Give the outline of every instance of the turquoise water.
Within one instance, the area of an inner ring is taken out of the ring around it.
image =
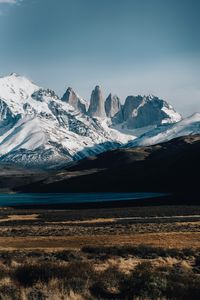
[[[32,193],[26,194],[0,194],[0,206],[10,206],[33,205],[51,205],[70,204],[93,203],[101,202],[116,201],[122,201],[133,200],[153,198],[165,196],[167,194],[161,193]]]

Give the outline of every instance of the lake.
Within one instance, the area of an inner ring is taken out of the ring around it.
[[[0,194],[0,206],[6,206],[41,205],[55,205],[74,204],[95,203],[115,201],[121,201],[134,200],[154,198],[165,196],[168,194],[160,193],[28,193],[26,194]]]

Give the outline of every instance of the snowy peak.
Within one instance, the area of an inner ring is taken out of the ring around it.
[[[124,121],[126,121],[126,125],[128,129],[134,128],[138,128],[155,125],[160,125],[166,123],[172,123],[177,122],[181,120],[181,115],[176,112],[171,105],[170,105],[165,101],[155,96],[142,96],[127,96],[123,109]]]
[[[31,96],[32,92],[33,93],[40,88],[39,87],[31,82],[30,80],[25,77],[19,75],[15,73],[13,73],[8,76],[0,78],[0,97],[7,100],[7,99],[14,100],[26,99]]]
[[[80,97],[78,95],[71,87],[68,87],[65,93],[61,99],[62,101],[66,102],[72,106],[78,111],[82,113],[86,114],[87,106],[87,102]]]
[[[117,130],[109,128],[108,124],[99,120],[90,118],[86,112],[86,105],[82,107],[83,101],[70,87],[61,100],[51,89],[44,89],[34,84],[30,80],[16,74],[0,78],[0,163],[16,164],[31,167],[39,167],[48,168],[57,167],[75,160],[91,155],[95,155],[102,152],[118,147],[132,139],[130,135],[121,134]],[[103,99],[98,89],[99,100]]]
[[[196,113],[191,116],[181,120],[179,122],[171,124],[163,124],[148,131],[130,143],[129,142],[129,146],[144,146],[153,145],[171,140],[175,138],[181,137],[184,136],[200,134],[200,113]]]

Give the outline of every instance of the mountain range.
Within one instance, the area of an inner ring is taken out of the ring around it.
[[[179,113],[167,102],[153,95],[143,96],[127,96],[123,105],[117,95],[111,94],[104,98],[102,89],[97,85],[92,92],[90,101],[83,99],[70,86],[61,98],[53,90],[41,88],[26,78],[17,74],[13,73],[0,79],[0,165],[12,165],[31,168],[54,169],[61,168],[71,164],[75,161],[113,149],[152,145],[168,141],[177,137],[196,134],[200,133],[200,114],[197,113],[190,117],[183,119]]]

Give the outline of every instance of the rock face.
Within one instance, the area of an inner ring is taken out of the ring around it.
[[[111,118],[113,124],[117,124],[123,122],[123,118],[122,107],[119,97],[116,95],[109,94],[105,102],[105,108],[106,114],[108,118]]]
[[[173,123],[177,122],[181,120],[181,116],[174,110],[172,106],[165,101],[154,96],[135,96],[137,97],[132,96],[128,96],[126,99],[123,110],[123,116],[126,123],[127,128],[134,129],[154,125],[159,125],[167,123]]]
[[[86,101],[85,101],[78,96],[70,86],[67,90],[61,99],[62,101],[66,102],[72,106],[77,110],[80,112],[85,114],[86,112]]]
[[[92,117],[99,117],[103,118],[106,117],[105,106],[103,95],[101,90],[99,86],[96,86],[94,90],[92,92],[91,96],[90,105],[88,111],[88,115]]]
[[[136,112],[137,109],[142,102],[143,101],[143,97],[141,96],[128,96],[125,101],[123,108],[123,115],[124,121],[126,121],[133,117]]]

